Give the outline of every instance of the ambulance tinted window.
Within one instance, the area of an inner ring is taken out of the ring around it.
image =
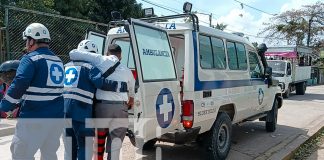
[[[232,42],[227,42],[227,51],[229,67],[232,70],[236,70],[240,69],[238,67],[238,62],[236,54],[235,44]]]
[[[135,68],[133,54],[132,49],[130,43],[128,39],[117,39],[113,42],[121,47],[122,51],[122,56],[121,63],[127,66],[128,68],[133,69]]]
[[[213,67],[213,56],[212,49],[209,37],[200,35],[199,38],[200,42],[199,43],[200,50],[199,48],[200,58],[200,62],[201,68],[208,69],[214,68]]]
[[[214,65],[216,69],[225,69],[226,67],[226,58],[224,44],[222,40],[217,38],[212,37],[211,40],[212,40],[212,44],[214,56]]]
[[[167,33],[153,28],[150,28],[135,24],[134,26],[135,34],[140,61],[143,79],[145,81],[155,81],[172,80],[176,80],[176,76],[172,53],[170,45],[168,39]]]
[[[246,70],[247,68],[247,60],[245,48],[243,44],[239,43],[235,43],[236,45],[237,57],[240,71],[241,70]]]
[[[250,68],[250,72],[251,78],[262,78],[263,76],[262,67],[260,63],[260,61],[256,53],[252,52],[249,52],[249,58]]]

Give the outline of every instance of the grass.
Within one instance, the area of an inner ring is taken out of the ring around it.
[[[322,128],[320,132],[313,138],[305,143],[300,147],[298,149],[295,153],[292,159],[295,160],[303,160],[308,158],[306,157],[308,157],[319,148],[320,145],[324,143],[324,128]]]

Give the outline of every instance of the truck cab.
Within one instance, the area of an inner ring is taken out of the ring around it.
[[[284,98],[288,98],[291,92],[296,91],[296,95],[304,95],[306,90],[307,84],[307,80],[310,79],[311,73],[311,55],[312,51],[310,48],[297,46],[278,46],[274,47],[270,47],[265,54],[268,60],[269,67],[272,67],[273,73],[273,78],[279,81],[279,86],[281,87]]]
[[[231,141],[232,124],[258,119],[266,122],[266,130],[272,132],[276,129],[278,109],[282,106],[281,91],[277,81],[271,78],[272,71],[267,65],[264,56],[264,52],[258,52],[248,40],[240,36],[200,25],[197,15],[187,13],[179,15],[138,19],[132,19],[116,22],[114,27],[108,31],[107,36],[96,32],[88,32],[87,37],[103,45],[103,55],[108,50],[104,48],[109,44],[116,43],[122,47],[122,63],[128,66],[132,71],[136,80],[137,90],[134,109],[131,113],[130,127],[137,140],[137,144],[143,142],[143,149],[152,147],[157,140],[181,144],[195,140],[204,143],[209,159],[225,159],[230,149]],[[173,22],[173,18],[191,18],[190,23],[179,23]],[[162,20],[168,22],[158,22]]]

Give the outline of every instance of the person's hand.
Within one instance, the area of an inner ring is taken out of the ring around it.
[[[134,98],[132,97],[130,97],[128,103],[127,102],[128,109],[132,109],[134,104]]]
[[[7,117],[5,118],[10,119],[14,118],[13,113],[14,112],[10,111],[8,112],[7,113]]]

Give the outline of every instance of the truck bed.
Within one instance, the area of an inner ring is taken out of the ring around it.
[[[305,81],[309,79],[310,79],[311,75],[311,66],[296,66],[295,71],[296,69],[295,74],[295,76],[294,76],[292,81],[295,82]]]

